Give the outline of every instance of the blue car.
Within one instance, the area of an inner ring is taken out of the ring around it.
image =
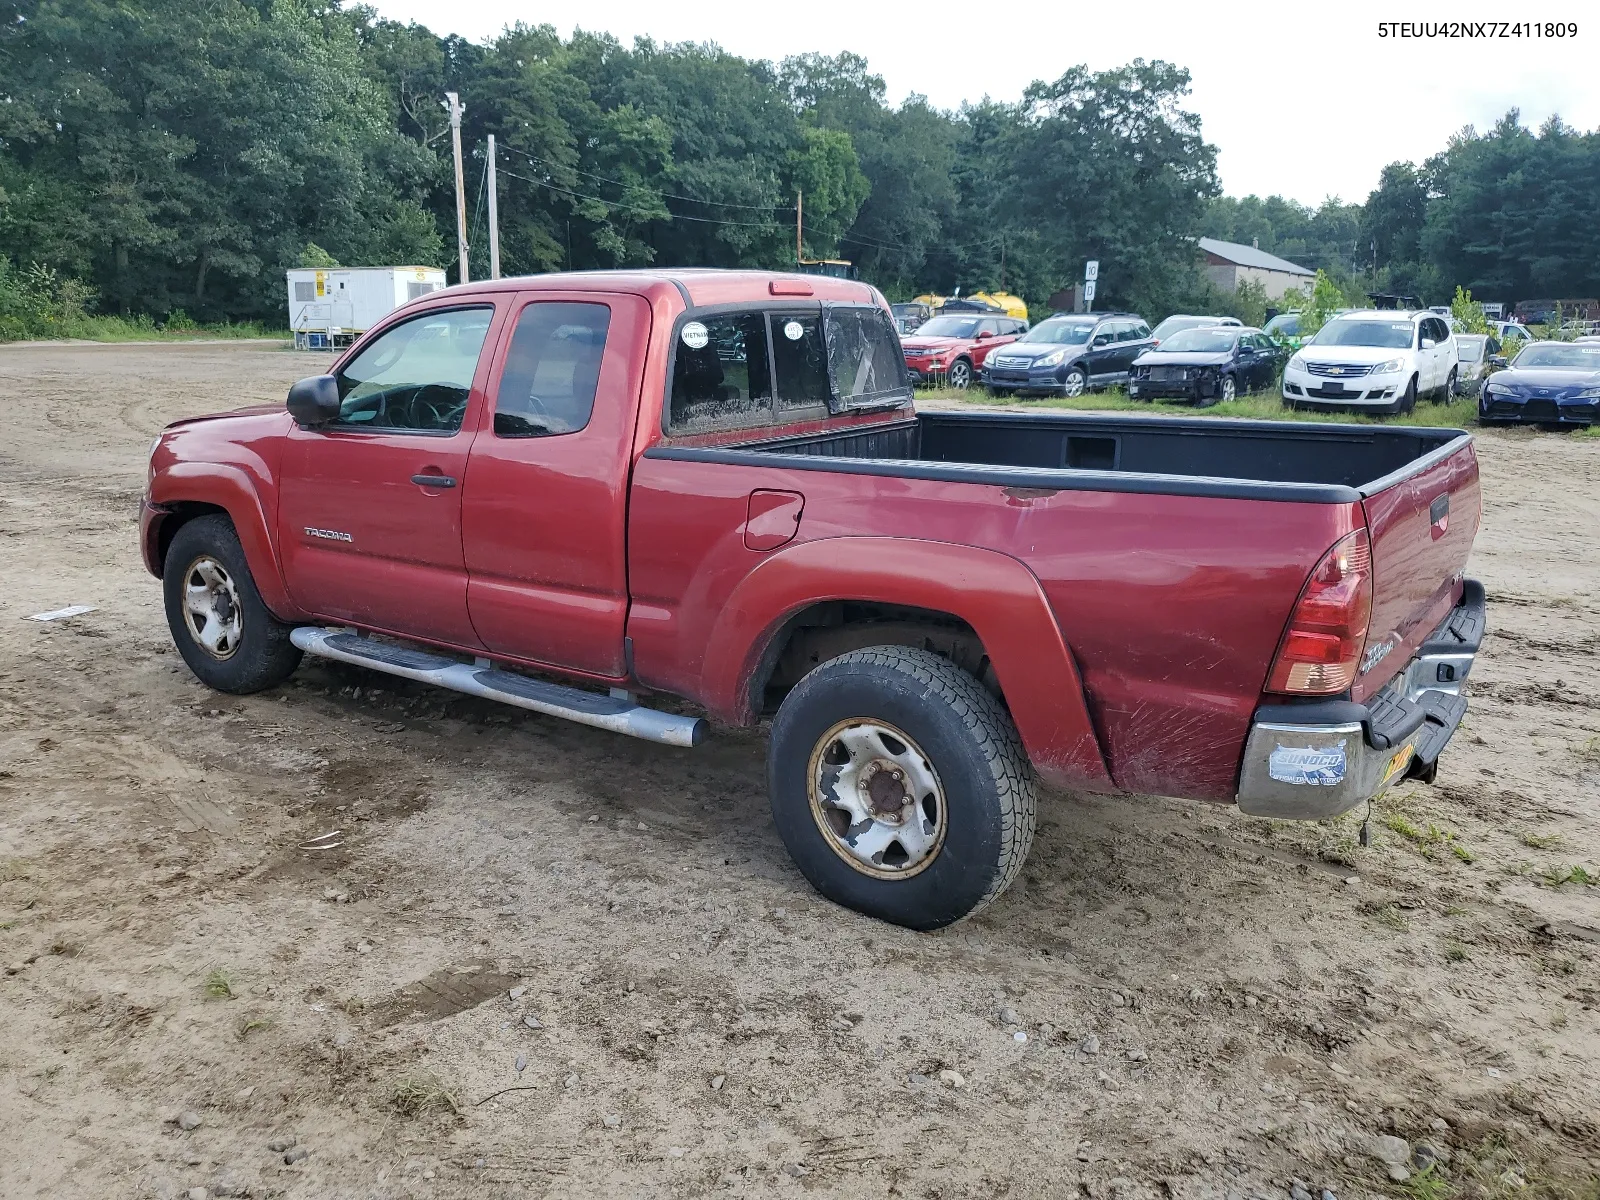
[[[1600,415],[1600,343],[1572,343],[1539,340],[1524,347],[1506,368],[1488,377],[1480,395],[1478,420],[1480,424],[1533,423],[1554,428],[1590,426]]]

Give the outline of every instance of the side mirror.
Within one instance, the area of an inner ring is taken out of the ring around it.
[[[1488,362],[1491,367],[1504,367],[1508,365],[1508,359],[1503,355],[1493,355],[1489,357]]]
[[[340,414],[341,402],[336,379],[330,375],[320,375],[303,379],[294,384],[289,391],[286,407],[297,423],[303,427],[313,427],[325,424],[333,420]]]
[[[1093,340],[1092,345],[1097,347],[1109,344],[1111,339],[1109,334],[1097,334]]]
[[[990,339],[996,335],[989,331],[980,331],[976,336],[976,340],[980,341]]]
[[[1420,344],[1420,348],[1424,350],[1435,348],[1437,346],[1437,342],[1433,339],[1429,338],[1423,338]]]

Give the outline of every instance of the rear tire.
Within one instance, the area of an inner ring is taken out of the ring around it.
[[[888,922],[919,930],[937,929],[977,913],[994,901],[1018,875],[1031,844],[1036,820],[1035,778],[1010,716],[974,677],[932,652],[898,646],[877,646],[851,652],[817,666],[787,695],[773,723],[769,757],[769,788],[776,827],[796,865],[818,891],[838,904]]]
[[[1447,381],[1441,393],[1435,397],[1435,402],[1447,404],[1453,402],[1458,394],[1458,370],[1452,367]]]
[[[303,653],[288,640],[292,627],[277,620],[268,610],[255,585],[235,529],[226,515],[208,515],[188,522],[179,529],[168,548],[163,567],[163,589],[166,613],[176,648],[195,676],[212,689],[233,694],[248,694],[265,690],[283,681],[298,667]]]

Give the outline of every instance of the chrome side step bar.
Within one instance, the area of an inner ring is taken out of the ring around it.
[[[708,725],[704,719],[670,714],[640,706],[625,697],[603,695],[540,680],[509,671],[468,663],[400,645],[381,642],[344,630],[304,626],[293,629],[290,641],[306,653],[351,664],[658,743],[684,747],[697,746],[704,738]]]

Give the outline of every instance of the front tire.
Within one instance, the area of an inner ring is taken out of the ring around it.
[[[1411,377],[1403,394],[1383,410],[1383,415],[1405,415],[1411,413],[1414,409],[1417,397],[1417,381],[1415,376]]]
[[[993,902],[1017,876],[1032,842],[1037,800],[1033,773],[1009,714],[971,675],[931,652],[899,646],[876,646],[848,653],[816,667],[787,695],[773,723],[769,757],[769,788],[776,827],[796,865],[817,890],[836,903],[888,922],[919,930],[937,929],[978,912]]]
[[[954,361],[948,369],[946,380],[948,386],[956,390],[965,390],[970,387],[972,380],[972,364],[966,359],[962,358]]]
[[[278,621],[268,610],[255,585],[235,529],[226,515],[208,515],[188,522],[179,529],[168,548],[163,567],[163,588],[166,614],[175,646],[195,676],[212,689],[233,694],[251,694],[279,684],[295,670],[303,654],[289,639],[291,627]]]
[[[1083,395],[1087,385],[1087,376],[1081,367],[1071,367],[1063,379],[1062,388],[1063,395],[1069,398],[1077,398]]]

